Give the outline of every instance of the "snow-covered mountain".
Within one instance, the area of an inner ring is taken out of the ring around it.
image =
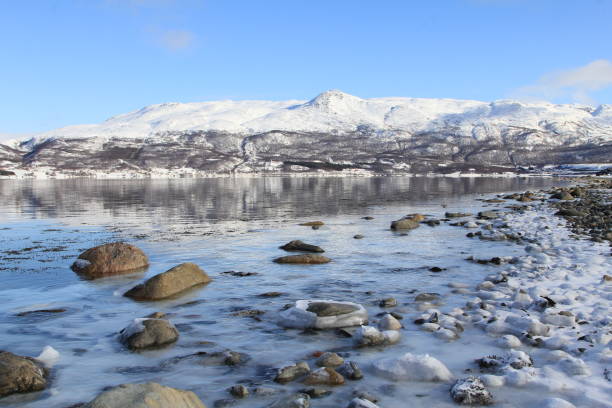
[[[220,173],[330,170],[392,172],[452,171],[462,169],[612,161],[612,106],[559,105],[548,103],[528,103],[506,100],[487,102],[464,100],[409,98],[379,98],[363,99],[335,90],[322,93],[310,101],[225,101],[194,103],[168,103],[149,106],[134,112],[115,116],[99,124],[70,126],[39,134],[29,139],[0,145],[0,169],[37,175],[41,173],[83,175],[105,172],[146,174],[179,173],[215,174]]]

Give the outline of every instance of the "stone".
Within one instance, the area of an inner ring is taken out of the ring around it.
[[[367,312],[363,306],[355,303],[313,299],[315,300],[300,300],[295,302],[295,306],[290,307],[279,313],[279,324],[284,327],[305,329],[308,328],[318,329],[339,328],[362,325],[368,320]]]
[[[116,242],[102,245],[89,249],[80,254],[71,267],[74,272],[87,279],[94,279],[135,272],[140,271],[148,266],[148,259],[142,250],[132,245],[121,242]]]
[[[321,398],[332,394],[332,391],[322,387],[308,387],[310,388],[303,389],[298,392],[306,394],[308,395],[312,398]]]
[[[436,293],[420,293],[415,297],[415,301],[418,302],[427,302],[436,301],[440,299],[440,295]]]
[[[487,389],[484,384],[479,378],[472,376],[462,379],[458,379],[451,388],[450,391],[451,396],[455,402],[461,405],[491,405],[493,402],[493,398],[491,394]]]
[[[164,299],[178,295],[190,289],[209,283],[211,280],[207,274],[194,263],[184,263],[170,269],[167,271],[152,277],[145,282],[134,287],[125,293],[124,296],[137,300],[159,300]]]
[[[317,360],[315,364],[320,367],[338,367],[344,363],[344,359],[336,353],[330,352],[326,352],[321,355]]]
[[[99,394],[95,399],[84,406],[84,408],[163,408],[167,407],[178,408],[206,408],[199,398],[192,392],[168,387],[155,383],[145,383],[143,384],[123,384],[112,388]]]
[[[17,393],[26,393],[44,390],[47,385],[48,371],[40,362],[32,358],[20,356],[14,354],[6,351],[0,351],[0,397],[2,397]]]
[[[146,318],[144,319],[135,319],[132,324],[120,332],[120,341],[127,347],[132,350],[137,350],[155,348],[159,348],[168,345],[177,341],[179,337],[179,333],[175,326],[167,320],[163,319]]]
[[[323,264],[331,262],[331,259],[322,255],[310,254],[301,254],[299,255],[293,255],[285,256],[274,259],[274,263],[287,264]]]
[[[239,398],[244,398],[248,396],[249,392],[247,387],[241,384],[237,384],[229,388],[228,391],[232,396]]]
[[[384,358],[373,362],[373,368],[375,373],[381,376],[395,381],[400,380],[417,381],[446,382],[453,379],[453,375],[443,363],[427,354],[423,355],[417,355],[410,353],[406,353],[399,357]]]
[[[473,215],[471,213],[453,212],[446,212],[445,214],[445,218],[459,218],[471,216]]]
[[[398,306],[396,305],[398,304],[396,299],[391,297],[392,298],[386,298],[379,301],[379,306],[385,308]]]
[[[323,367],[311,372],[305,379],[304,382],[307,385],[322,385],[335,386],[344,384],[345,381],[343,376],[331,367]]]
[[[269,408],[310,408],[310,396],[307,394],[301,393],[297,393],[282,398],[267,406]]]
[[[400,340],[401,336],[399,332],[395,330],[390,330],[380,331],[374,327],[370,326],[361,326],[354,335],[357,347],[362,347],[386,345],[395,344]]]
[[[355,239],[363,239],[364,237],[365,236],[361,234],[357,234],[352,237]]]
[[[495,211],[483,211],[478,213],[478,218],[483,219],[495,219],[499,217],[499,213]]]
[[[402,326],[400,322],[394,317],[390,314],[386,313],[381,319],[378,325],[380,330],[398,330],[402,328]]]
[[[405,218],[400,220],[392,221],[392,222],[390,226],[391,230],[406,230],[415,229],[419,227],[420,226],[419,221],[409,218]]]
[[[315,226],[319,227],[324,225],[324,222],[320,221],[309,221],[311,222],[307,222],[299,224],[301,226],[311,226],[311,227]]]
[[[347,407],[348,408],[379,408],[379,406],[372,402],[366,399],[365,399],[356,398],[352,399]]]
[[[359,380],[363,378],[363,374],[362,371],[357,363],[352,361],[348,361],[336,369],[336,370],[346,378],[350,380]]]
[[[309,373],[310,369],[308,363],[304,362],[299,363],[283,367],[279,369],[274,381],[283,384],[290,382]]]
[[[313,245],[304,243],[300,240],[293,240],[279,248],[288,251],[301,251],[308,252],[321,253],[326,252],[318,246]]]

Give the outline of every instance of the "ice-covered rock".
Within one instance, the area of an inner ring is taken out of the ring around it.
[[[347,407],[348,408],[380,408],[376,404],[366,399],[357,398],[353,398]]]
[[[383,377],[396,381],[401,380],[433,382],[444,382],[453,380],[453,375],[443,363],[427,354],[421,355],[417,355],[410,353],[406,353],[399,357],[385,358],[378,360],[373,363],[373,369],[375,373]]]
[[[512,349],[521,347],[522,343],[521,343],[520,339],[513,335],[504,335],[497,339],[497,345],[503,348],[508,348]]]
[[[362,326],[355,332],[354,338],[357,345],[361,347],[395,344],[400,340],[401,336],[399,331],[393,330],[380,331],[376,328],[372,326]]]
[[[400,322],[394,317],[391,314],[387,313],[381,319],[378,324],[380,330],[398,330],[402,328],[402,326]]]
[[[456,403],[463,405],[489,405],[493,403],[493,398],[491,394],[487,389],[483,383],[478,377],[471,376],[469,377],[457,380],[450,390],[451,396]]]
[[[563,399],[555,397],[551,397],[553,398],[548,398],[544,400],[542,405],[540,406],[543,408],[576,408],[575,405]]]
[[[476,362],[482,370],[485,370],[494,373],[502,373],[510,369],[519,370],[525,367],[529,367],[533,366],[533,361],[527,353],[517,350],[510,350],[501,356],[493,355],[477,359]]]
[[[279,324],[285,327],[292,328],[315,328],[320,329],[337,328],[361,325],[367,322],[368,317],[366,309],[357,303],[326,300],[298,300],[293,307],[279,313]]]
[[[591,371],[586,363],[582,359],[570,356],[569,356],[559,361],[559,365],[564,372],[571,376],[590,375]]]
[[[308,385],[326,385],[331,386],[342,385],[345,381],[343,376],[331,367],[323,367],[309,373],[303,382]]]
[[[519,335],[525,332],[533,336],[543,336],[547,335],[550,331],[550,327],[544,324],[536,318],[527,316],[508,315],[505,320],[505,321],[514,332]]]

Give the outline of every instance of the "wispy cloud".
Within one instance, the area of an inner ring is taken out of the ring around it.
[[[582,103],[591,104],[595,102],[592,97],[592,93],[612,86],[612,62],[604,59],[600,59],[591,62],[583,66],[571,69],[549,73],[543,76],[534,84],[522,87],[518,89],[514,92],[514,96],[523,99],[569,100]]]
[[[170,51],[175,52],[182,51],[192,47],[195,42],[195,36],[193,32],[186,30],[164,30],[158,32],[154,34],[156,38],[156,42],[164,48]]]

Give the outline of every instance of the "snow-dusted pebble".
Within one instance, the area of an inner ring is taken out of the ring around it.
[[[457,333],[451,330],[443,328],[440,328],[440,330],[434,332],[434,335],[439,338],[445,340],[450,341],[458,339],[459,337]]]
[[[479,378],[472,376],[457,380],[450,390],[451,396],[456,403],[463,405],[489,405],[493,403],[493,398],[491,394],[487,389],[484,384]]]
[[[560,360],[558,364],[565,373],[571,376],[590,375],[591,371],[585,362],[581,359],[570,356],[564,359]]]

